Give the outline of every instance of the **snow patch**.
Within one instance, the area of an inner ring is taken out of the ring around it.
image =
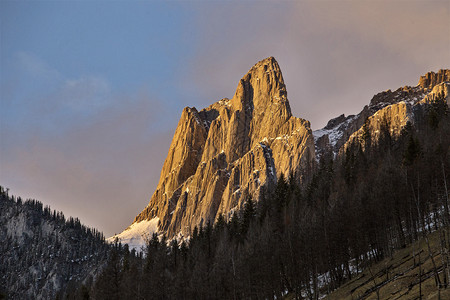
[[[107,239],[108,242],[113,243],[116,238],[123,244],[128,244],[130,250],[134,249],[139,252],[146,245],[146,241],[150,238],[153,233],[158,231],[159,218],[155,217],[150,220],[144,220],[138,223],[134,223],[129,227],[121,233],[113,236]]]
[[[316,150],[317,152],[317,140],[323,136],[328,135],[329,142],[332,149],[334,149],[339,140],[342,138],[345,131],[351,123],[352,122],[360,116],[358,115],[348,117],[344,122],[338,124],[334,127],[330,129],[327,129],[323,128],[312,132],[315,144]],[[335,155],[336,155],[336,151],[333,151]]]
[[[218,103],[220,105],[226,106],[230,107],[231,106],[230,99],[221,99],[223,100],[219,100]]]

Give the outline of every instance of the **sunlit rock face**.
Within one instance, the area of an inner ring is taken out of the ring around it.
[[[440,70],[436,73],[431,71],[420,77],[418,85],[414,87],[407,86],[399,88],[394,91],[389,90],[378,93],[371,100],[369,105],[365,106],[359,114],[346,117],[342,115],[329,121],[327,125],[323,128],[313,132],[315,139],[316,153],[318,160],[321,155],[327,151],[331,151],[335,155],[342,154],[353,142],[362,142],[363,148],[366,142],[373,144],[378,143],[383,125],[393,138],[399,137],[401,131],[408,122],[414,123],[416,118],[420,118],[424,110],[422,107],[442,96],[449,106],[450,74],[450,70]],[[368,136],[371,141],[364,141]]]
[[[422,76],[419,80],[418,86],[419,86],[424,89],[428,89],[430,90],[435,86],[441,83],[450,81],[450,70],[448,69],[442,69],[437,72],[437,73],[433,72],[429,72]]]
[[[262,188],[274,185],[281,173],[285,174],[296,173],[299,180],[313,167],[315,154],[313,138],[309,122],[292,116],[285,85],[279,65],[272,56],[255,64],[240,81],[232,99],[223,99],[200,111],[187,107],[183,111],[162,169],[159,183],[147,207],[135,218],[134,223],[159,217],[158,231],[165,233],[170,237],[181,235],[187,236],[194,227],[215,221],[219,214],[229,217],[233,212],[242,207],[248,196],[258,201]]]
[[[351,143],[369,138],[371,144],[377,144],[382,130],[388,130],[393,139],[399,135],[408,122],[413,122],[424,107],[439,97],[449,102],[450,70],[441,70],[436,73],[430,72],[421,77],[416,87],[405,86],[394,91],[389,90],[376,94],[358,115],[342,115],[329,121],[324,128],[312,132],[308,121],[292,116],[286,89],[280,67],[272,56],[257,63],[241,79],[232,99],[225,98],[199,111],[195,108],[186,107],[183,111],[162,169],[158,185],[147,206],[136,218],[125,234],[128,238],[142,226],[132,225],[157,220],[157,226],[152,226],[152,232],[165,233],[169,238],[188,236],[195,226],[205,225],[209,222],[213,223],[221,213],[227,218],[243,206],[247,198],[259,200],[263,190],[272,187],[280,175],[295,174],[300,181],[310,172],[323,154],[328,152],[336,156],[344,153]],[[147,237],[148,231],[140,234]]]

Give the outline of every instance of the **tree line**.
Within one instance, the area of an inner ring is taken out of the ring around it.
[[[9,190],[0,186],[0,248],[0,289],[7,298],[18,299],[38,298],[53,299],[57,297],[62,297],[67,290],[76,290],[80,282],[86,279],[91,270],[105,262],[110,246],[106,243],[102,232],[82,224],[78,218],[66,218],[62,212],[52,211],[49,206],[44,206],[42,202],[33,199],[23,200],[19,197],[9,196]]]
[[[274,189],[264,191],[258,202],[248,198],[242,211],[234,213],[228,221],[220,215],[215,223],[194,229],[188,241],[171,240],[155,235],[148,241],[143,256],[116,241],[109,253],[106,266],[93,285],[80,288],[77,295],[83,292],[83,297],[101,299],[250,299],[281,298],[288,293],[297,299],[316,299],[338,287],[374,262],[393,255],[396,250],[427,236],[428,232],[441,230],[441,253],[443,270],[435,268],[436,289],[449,288],[449,194],[448,190],[450,162],[450,119],[445,101],[441,96],[430,105],[419,107],[415,114],[415,122],[406,124],[399,137],[391,135],[390,120],[383,120],[378,140],[372,140],[370,131],[365,132],[337,157],[330,153],[323,154],[314,173],[302,186],[297,180],[295,174],[281,175]]]

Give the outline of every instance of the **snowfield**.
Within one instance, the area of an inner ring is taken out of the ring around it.
[[[156,217],[150,220],[144,220],[138,223],[134,223],[121,233],[113,236],[107,239],[108,242],[113,243],[116,237],[123,245],[128,244],[130,250],[134,249],[139,252],[145,247],[146,243],[151,237],[153,233],[158,231],[159,218]]]

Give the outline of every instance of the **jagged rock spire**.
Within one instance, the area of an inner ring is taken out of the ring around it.
[[[420,77],[418,85],[424,88],[432,89],[434,86],[446,81],[450,81],[450,69],[442,69],[437,72],[437,73],[433,72],[429,72],[424,75]]]
[[[183,111],[162,170],[159,183],[147,207],[136,217],[134,222],[159,219],[159,231],[165,233],[170,237],[180,233],[186,236],[196,226],[212,222],[221,214],[228,216],[234,211],[242,206],[248,195],[257,201],[262,187],[273,185],[281,173],[288,174],[295,171],[299,175],[311,168],[314,161],[314,144],[309,122],[292,116],[287,96],[286,88],[280,68],[275,58],[269,57],[255,64],[241,79],[232,99],[223,99],[200,111],[187,107]]]
[[[245,108],[265,109],[266,107],[274,104],[278,104],[284,106],[289,116],[291,116],[291,112],[287,97],[286,87],[283,78],[280,67],[274,57],[270,57],[260,61],[251,68],[245,76],[240,80],[232,101],[232,106],[237,110]]]

